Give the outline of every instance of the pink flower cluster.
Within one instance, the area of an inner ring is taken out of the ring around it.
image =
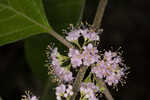
[[[72,30],[71,32],[67,33],[68,37],[67,35],[66,38],[68,41],[73,41],[78,40],[78,39],[80,36],[81,31],[76,29]]]
[[[68,70],[60,66],[59,62],[56,57],[57,55],[57,48],[54,48],[51,54],[53,68],[55,72],[55,74],[59,79],[63,81],[68,82],[73,80],[72,74],[73,73]]]
[[[71,32],[65,33],[67,34],[66,38],[67,40],[72,42],[73,41],[78,40],[79,37],[82,36],[86,39],[89,39],[91,41],[99,40],[99,36],[97,35],[100,34],[92,30],[86,29],[72,29]]]
[[[71,48],[70,47],[68,55],[71,59],[71,63],[73,68],[77,68],[76,67],[81,65],[82,63],[82,56],[79,50]]]
[[[110,85],[116,85],[124,74],[125,69],[123,68],[118,67],[122,64],[121,62],[121,57],[117,55],[117,53],[109,51],[108,53],[107,50],[104,54],[103,59],[97,62],[96,66],[92,69],[92,73],[95,73],[96,77],[101,78],[105,78],[105,82],[109,83],[107,84]]]
[[[99,57],[97,48],[95,47],[93,47],[93,45],[91,43],[89,44],[88,45],[83,47],[84,50],[82,54],[83,60],[83,64],[87,66],[91,66],[89,65],[93,64],[98,61]]]
[[[96,98],[96,93],[100,92],[100,87],[97,87],[94,82],[92,81],[97,82],[96,80],[97,78],[102,79],[110,86],[114,86],[118,83],[122,81],[122,77],[126,75],[125,74],[126,69],[119,66],[124,66],[121,58],[116,52],[107,51],[106,50],[104,54],[98,54],[100,53],[95,45],[96,41],[100,40],[99,39],[99,34],[94,31],[87,29],[73,29],[68,33],[67,34],[66,39],[71,42],[75,43],[77,45],[74,47],[78,46],[79,49],[76,48],[69,48],[68,57],[61,55],[57,52],[57,48],[54,48],[52,51],[50,58],[51,58],[54,71],[55,75],[56,76],[60,79],[62,83],[57,87],[56,88],[56,92],[57,100],[61,100],[63,98],[61,97],[68,99],[69,96],[73,95],[72,86],[74,80],[73,76],[75,76],[71,71],[75,72],[78,71],[77,67],[91,67],[91,72],[89,72],[89,76],[88,77],[86,81],[86,78],[80,86],[80,89],[81,97],[88,100],[98,100],[97,96]],[[66,60],[66,58],[68,62],[70,62],[66,67],[62,67],[63,62],[61,62],[61,60],[64,61]],[[82,36],[83,36],[84,40],[84,42],[81,46],[79,37]],[[97,77],[95,78],[91,78],[92,76]]]
[[[56,97],[57,95],[56,99],[58,100],[62,100],[62,97],[66,98],[73,95],[72,86],[73,85],[66,85],[62,84],[57,87],[56,88]]]
[[[86,83],[82,83],[80,87],[80,92],[82,96],[84,99],[93,100],[98,100],[95,95],[97,91],[98,93],[99,89],[99,88],[92,83],[90,82]]]
[[[117,55],[117,53],[109,51],[109,52],[106,51],[103,56],[104,57],[99,56],[98,53],[97,47],[94,47],[92,43],[91,42],[99,40],[99,37],[97,32],[87,29],[74,29],[66,35],[69,35],[66,38],[67,40],[73,42],[78,39],[81,35],[83,36],[85,40],[87,39],[92,41],[86,44],[88,45],[83,45],[83,50],[79,50],[72,48],[69,49],[69,51],[68,56],[70,57],[72,66],[74,68],[80,67],[81,65],[86,66],[92,66],[90,65],[95,64],[95,66],[96,67],[92,68],[92,73],[94,73],[98,78],[105,79],[105,82],[109,84],[107,85],[116,85],[121,79],[125,74],[124,73],[125,69],[124,68],[120,68],[121,62],[121,57]],[[99,59],[102,58],[104,59]]]
[[[84,50],[81,54],[79,50],[71,48],[70,47],[68,55],[71,59],[71,63],[74,68],[78,67],[82,64],[86,66],[91,66],[89,65],[93,64],[98,61],[99,57],[97,48],[95,47],[93,47],[93,45],[91,43],[89,44],[88,45],[83,47]]]

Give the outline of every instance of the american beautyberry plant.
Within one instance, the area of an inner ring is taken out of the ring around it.
[[[121,53],[112,51],[110,50],[106,51],[97,49],[101,46],[100,39],[100,33],[102,33],[102,30],[99,30],[106,5],[108,0],[100,0],[94,20],[91,26],[82,24],[77,27],[72,26],[68,30],[63,31],[66,34],[65,39],[61,35],[57,33],[54,29],[59,29],[58,26],[62,26],[69,22],[70,23],[77,23],[77,18],[79,23],[82,19],[82,16],[84,8],[85,7],[81,7],[84,0],[63,0],[65,1],[57,0],[45,0],[46,3],[50,1],[50,7],[53,6],[50,10],[51,10],[50,14],[49,23],[48,20],[49,14],[45,15],[44,11],[48,9],[44,9],[42,0],[0,0],[0,14],[1,18],[0,23],[1,27],[0,28],[0,45],[4,45],[10,43],[35,35],[42,33],[42,34],[49,33],[49,40],[53,38],[58,40],[62,44],[67,47],[68,47],[68,51],[62,51],[56,46],[49,45],[46,52],[47,57],[48,61],[48,67],[49,71],[48,73],[51,77],[53,82],[57,83],[57,87],[55,89],[56,100],[99,100],[101,95],[104,94],[108,100],[114,100],[107,88],[107,84],[109,86],[116,87],[118,83],[123,84],[126,76],[126,72],[127,68],[123,62],[121,55]],[[40,98],[28,92],[23,96],[22,100],[38,100]],[[26,40],[27,45],[26,48],[30,47],[30,43],[32,47],[36,52],[38,48],[41,54],[42,50],[37,47],[44,46],[42,45],[36,47],[34,43],[37,45],[38,43]],[[62,14],[67,15],[66,12],[68,12],[72,14],[71,17],[65,16],[58,16]],[[32,54],[28,58],[36,59],[30,50],[25,50]],[[64,7],[61,13],[59,7]],[[51,27],[55,24],[59,24],[54,27]],[[58,20],[59,23],[57,23],[57,18],[62,20]],[[39,41],[43,38],[40,36]],[[42,40],[40,44],[44,44]],[[48,37],[44,37],[44,41],[45,39]],[[37,61],[35,61],[35,62],[37,66]],[[53,42],[49,44],[54,44]],[[65,8],[69,6],[69,8]],[[74,18],[72,17],[77,16]],[[57,4],[57,6],[54,5]],[[31,62],[34,63],[34,61]]]

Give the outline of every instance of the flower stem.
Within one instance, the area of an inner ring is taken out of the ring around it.
[[[55,31],[51,30],[49,30],[49,34],[56,38],[58,40],[62,43],[67,47],[69,48],[73,48],[74,46],[69,42],[57,33]]]
[[[102,19],[104,14],[104,13],[108,0],[100,0],[97,10],[93,23],[94,28],[98,29],[99,27],[100,29]]]
[[[79,71],[76,78],[74,83],[73,86],[73,91],[74,93],[70,100],[75,100],[76,97],[79,90],[80,86],[81,83],[83,78],[84,78],[85,73],[88,67],[86,66],[82,66]]]
[[[101,79],[97,78],[95,79],[98,80],[97,83],[98,81],[98,85],[101,85],[99,86],[104,88],[103,92],[107,99],[108,100],[114,100],[106,85],[104,81]]]

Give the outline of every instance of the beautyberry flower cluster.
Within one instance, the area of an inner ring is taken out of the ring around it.
[[[62,84],[60,85],[56,88],[56,92],[57,100],[63,100],[61,99],[62,97],[67,98],[68,96],[72,96],[73,95],[72,86],[70,85],[66,85]]]
[[[87,83],[82,83],[80,88],[81,96],[83,99],[94,100],[98,100],[95,95],[97,91],[98,93],[99,89],[98,87],[94,85],[94,83],[89,82]]]
[[[72,86],[76,78],[76,74],[79,70],[80,67],[86,67],[90,69],[90,70],[80,85],[80,90],[79,88],[80,94],[82,99],[79,100],[83,100],[85,99],[92,100],[98,100],[98,98],[95,93],[100,93],[100,88],[98,84],[97,86],[97,79],[101,79],[105,82],[110,86],[116,86],[118,82],[122,82],[122,78],[126,75],[125,73],[126,69],[123,64],[121,56],[116,52],[109,51],[105,51],[103,55],[97,48],[96,45],[99,41],[99,36],[100,32],[96,31],[90,27],[91,28],[80,28],[82,27],[76,28],[72,27],[70,32],[65,31],[66,35],[67,33],[66,39],[74,45],[74,48],[69,48],[69,50],[67,54],[63,55],[58,52],[57,48],[50,48],[48,49],[52,52],[51,53],[47,53],[49,58],[51,71],[49,72],[52,74],[58,79],[55,80],[59,80],[59,85],[60,86],[56,87],[56,92],[57,100],[61,100],[64,98],[68,99],[74,94],[72,89],[73,87]]]
[[[56,76],[62,81],[63,81],[67,82],[72,81],[73,77],[72,76],[72,72],[71,72],[68,70],[60,66],[59,62],[56,57],[57,57],[58,52],[57,54],[57,48],[54,48],[51,55],[53,68]]]
[[[79,50],[71,48],[70,47],[68,55],[71,59],[72,67],[77,68],[75,67],[80,67],[80,65],[83,65],[88,66],[98,61],[99,57],[99,55],[97,55],[98,51],[96,47],[93,47],[93,45],[91,43],[89,44],[88,45],[83,47],[84,50],[81,54]]]
[[[122,77],[126,74],[124,73],[126,69],[125,68],[121,68],[118,66],[123,65],[121,61],[121,57],[117,55],[117,53],[109,51],[108,52],[106,51],[103,56],[103,59],[99,60],[96,64],[96,66],[92,69],[92,73],[95,73],[96,77],[100,78],[104,78],[106,79],[105,82],[109,84],[107,85],[116,85],[120,80],[121,82],[121,77]]]
[[[91,30],[87,29],[89,28],[83,29],[75,29],[73,26],[71,30],[71,31],[67,33],[65,34],[67,34],[66,39],[71,42],[78,40],[78,39],[80,36],[84,36],[85,39],[89,39],[91,41],[99,40],[98,32],[97,34],[95,31]]]

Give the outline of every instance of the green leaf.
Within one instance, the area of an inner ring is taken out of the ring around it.
[[[4,45],[10,43],[26,38],[30,36],[38,34],[42,32],[46,32],[49,30],[51,30],[51,28],[48,23],[48,22],[44,13],[42,2],[42,0],[0,0],[0,45]]]

